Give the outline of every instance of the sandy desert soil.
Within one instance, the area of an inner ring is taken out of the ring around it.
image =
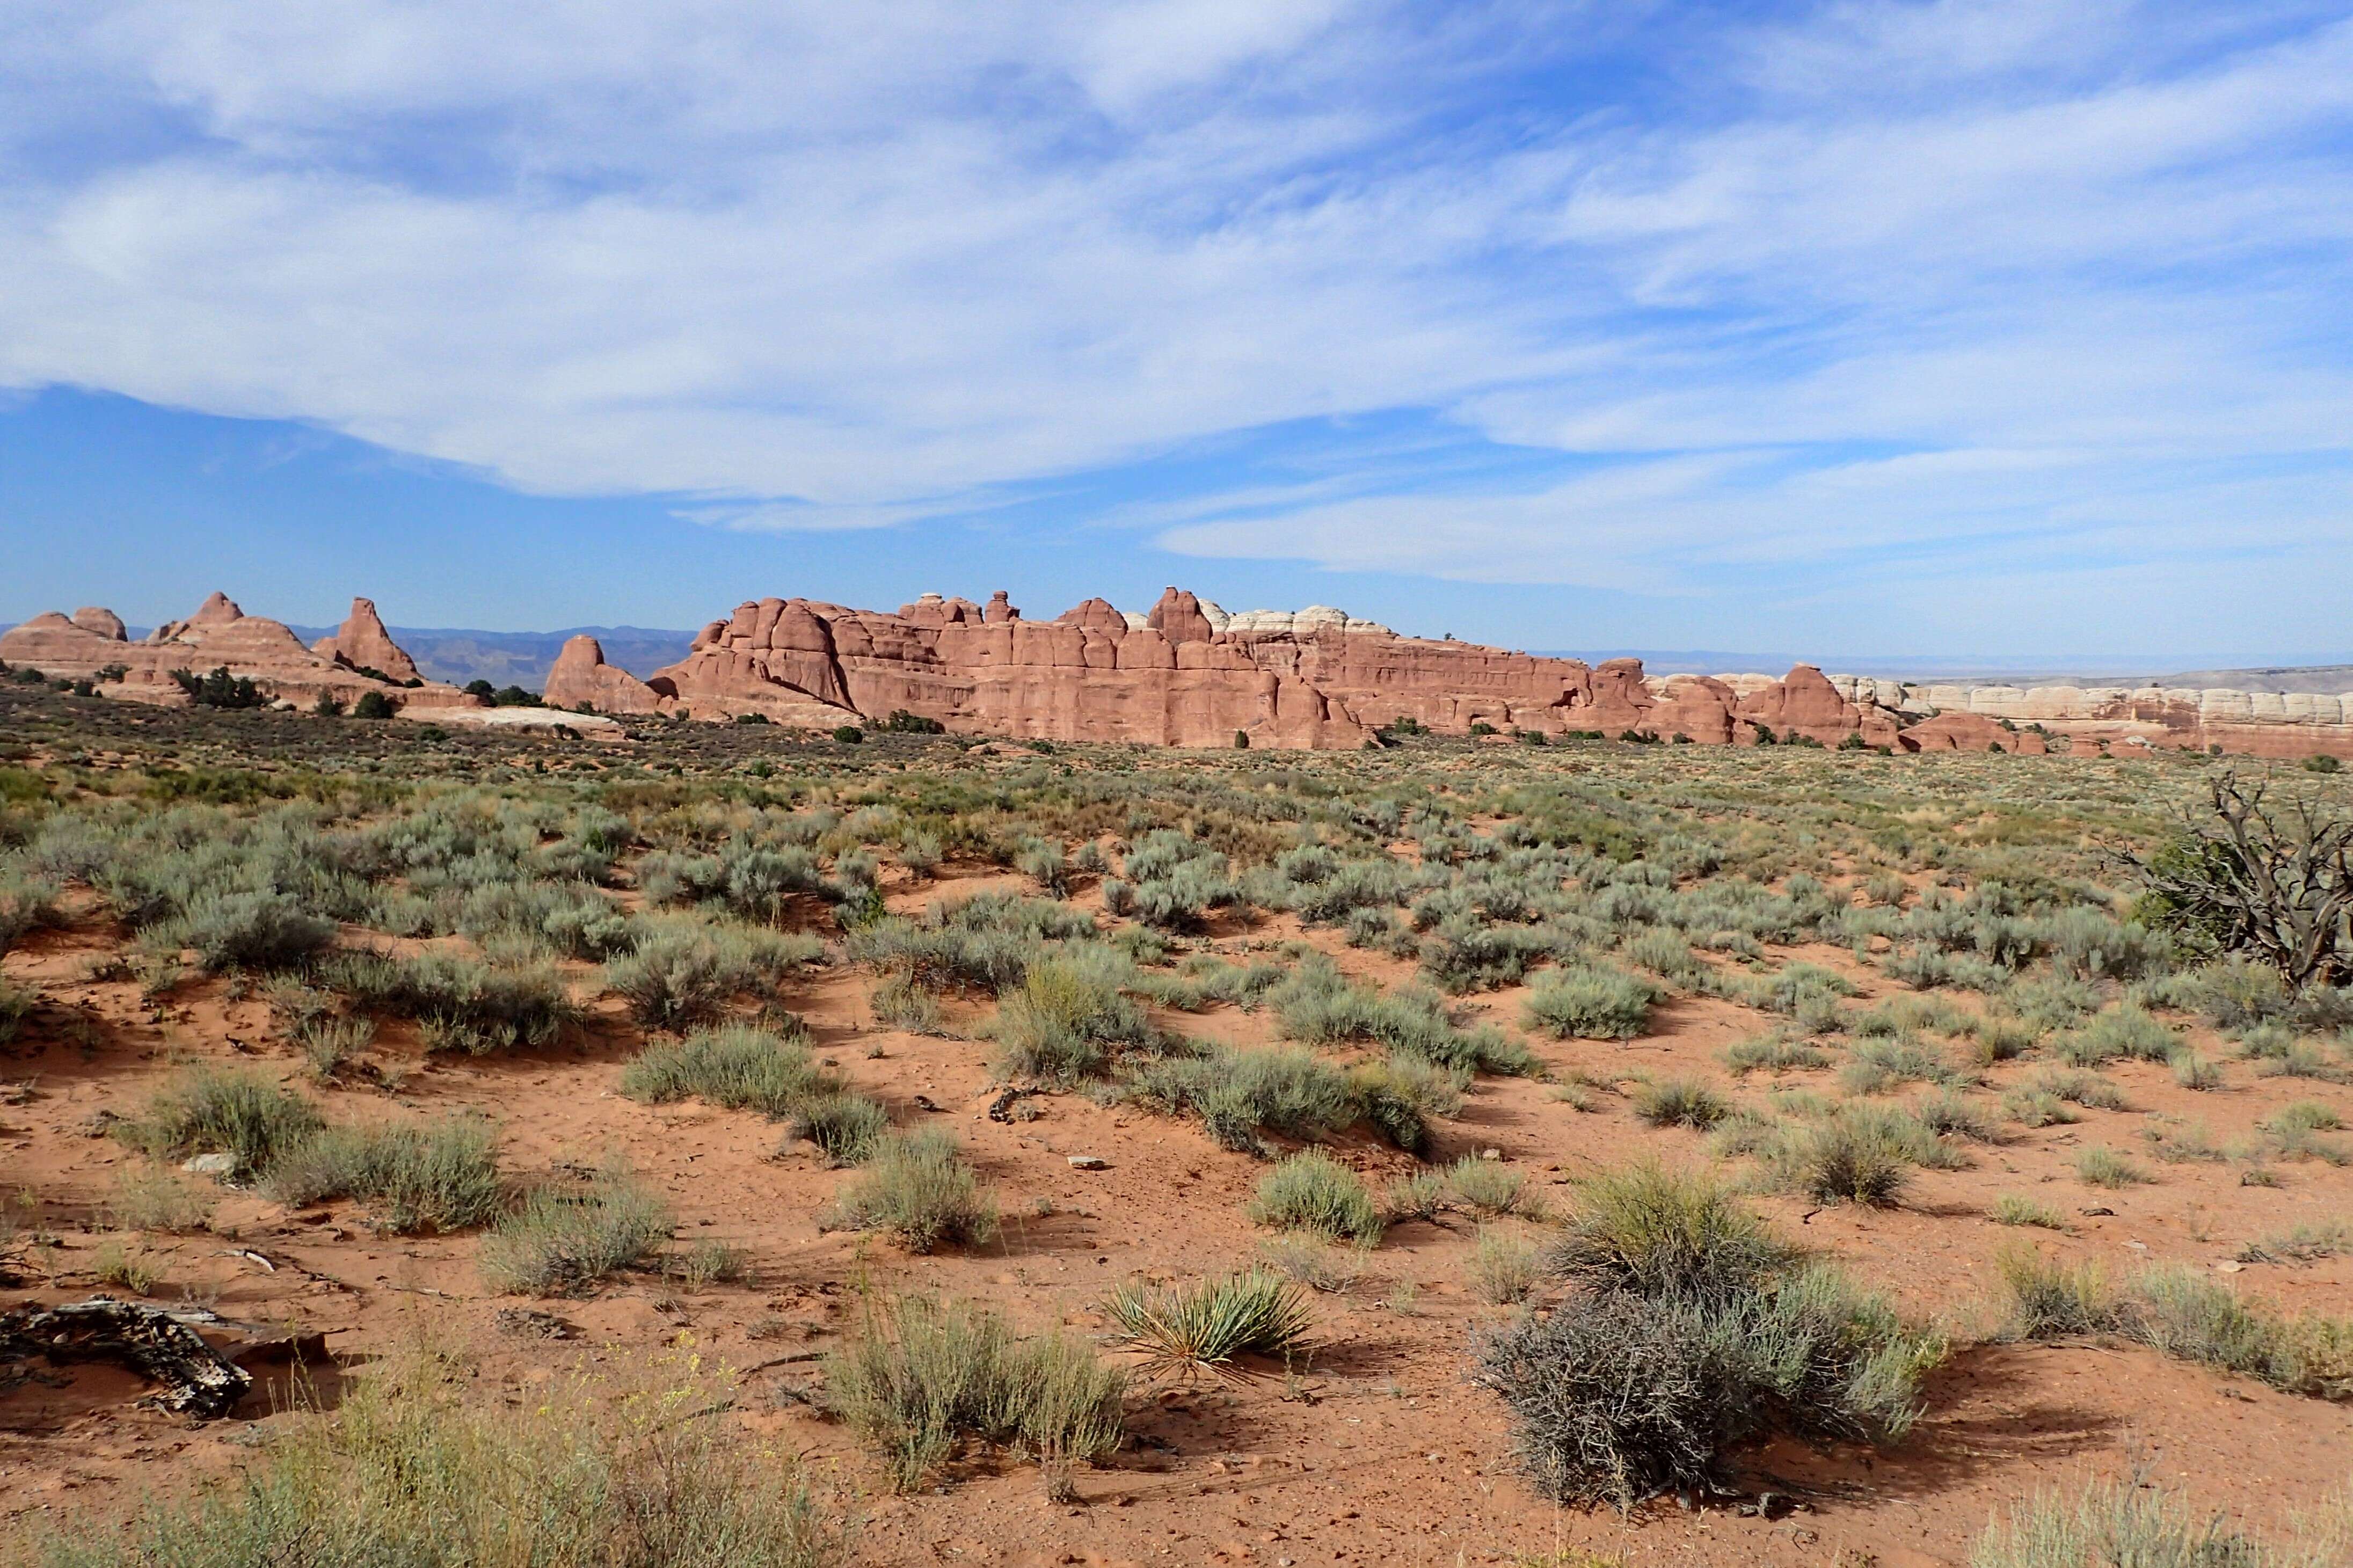
[[[314,1083],[256,988],[237,975],[191,976],[152,1003],[113,962],[132,937],[90,889],[71,887],[59,927],[32,931],[5,956],[5,979],[41,996],[0,1066],[0,1173],[24,1238],[0,1306],[84,1299],[110,1242],[152,1257],[156,1300],[196,1300],[235,1322],[325,1337],[318,1397],[423,1333],[470,1354],[480,1397],[517,1403],[578,1362],[687,1343],[744,1370],[754,1426],[859,1497],[861,1562],[1018,1564],[1454,1563],[1961,1563],[1990,1516],[2037,1490],[2134,1473],[2264,1531],[2353,1479],[2353,1411],[2112,1342],[2003,1343],[1992,1258],[2006,1242],[2127,1272],[2146,1262],[2183,1262],[2291,1311],[2353,1311],[2353,1256],[2242,1263],[2250,1243],[2353,1217],[2353,1172],[2317,1159],[2158,1158],[2155,1140],[2195,1128],[2216,1152],[2256,1145],[2283,1105],[2318,1099],[2353,1121],[2353,1091],[2337,1078],[2264,1077],[2206,1021],[2168,1017],[2224,1075],[2217,1090],[2186,1090],[2160,1062],[2107,1067],[2125,1106],[1970,1148],[1967,1169],[1918,1171],[1898,1207],[1876,1209],[1757,1193],[1758,1210],[1955,1338],[1912,1435],[1886,1452],[1778,1444],[1745,1459],[1750,1482],[1800,1500],[1781,1518],[1655,1501],[1625,1516],[1548,1506],[1514,1470],[1504,1410],[1468,1381],[1472,1336],[1522,1309],[1482,1304],[1465,1284],[1477,1222],[1466,1214],[1397,1225],[1374,1250],[1334,1249],[1345,1287],[1314,1296],[1320,1348],[1306,1366],[1234,1384],[1134,1388],[1122,1450],[1075,1477],[1075,1501],[1050,1502],[1030,1466],[979,1454],[918,1495],[894,1496],[873,1458],[816,1411],[818,1355],[856,1331],[861,1291],[922,1289],[1001,1304],[1019,1325],[1103,1333],[1103,1294],[1123,1278],[1184,1280],[1250,1263],[1269,1238],[1242,1212],[1267,1163],[1217,1146],[1198,1125],[1067,1090],[1024,1101],[1034,1120],[993,1121],[986,1000],[952,999],[945,1037],[877,1027],[865,973],[835,954],[769,998],[807,1021],[818,1052],[905,1125],[953,1128],[1003,1209],[1003,1235],[983,1249],[914,1257],[873,1236],[820,1229],[818,1215],[847,1178],[756,1113],[638,1103],[617,1091],[621,1068],[648,1038],[584,962],[566,963],[588,1021],[558,1046],[477,1058],[427,1054],[412,1024],[385,1022],[363,1072]],[[206,1229],[134,1237],[110,1227],[109,1194],[139,1157],[102,1131],[191,1063],[255,1067],[311,1096],[336,1122],[478,1108],[497,1123],[501,1167],[520,1179],[618,1157],[669,1196],[682,1240],[722,1239],[746,1254],[746,1278],[691,1291],[673,1275],[628,1273],[576,1300],[492,1295],[476,1271],[480,1235],[389,1237],[348,1201],[290,1210],[247,1191],[219,1190]],[[1781,1021],[1734,1002],[1679,991],[1627,1042],[1527,1037],[1546,1075],[1480,1078],[1431,1156],[1496,1153],[1562,1213],[1582,1175],[1642,1157],[1711,1163],[1704,1134],[1645,1126],[1623,1092],[1643,1076],[1698,1075],[1745,1104],[1765,1097],[1771,1075],[1732,1078],[1718,1052]],[[228,1421],[192,1424],[141,1408],[130,1373],[76,1366],[0,1391],[0,1514],[19,1531],[230,1471],[282,1415],[261,1395]],[[2111,801],[2114,834],[2141,836],[2196,778],[2194,764],[1918,757],[1885,783],[1920,819],[1991,788],[1983,821],[2027,812],[2044,782]],[[1694,781],[1658,748],[1520,756],[1436,747],[1381,763],[1439,783],[1466,765],[1581,778],[1667,803]],[[1383,986],[1410,981],[1414,964],[1259,910],[1178,939],[1180,951],[1252,958],[1296,938]],[[146,747],[193,757],[189,728],[109,738],[110,757],[75,751],[17,708],[5,715],[18,768],[133,772]],[[491,788],[533,785],[557,752],[467,740],[399,767],[424,781],[444,768]],[[881,887],[893,911],[1025,880],[984,860],[955,856],[930,879],[886,864]],[[1850,978],[1856,1012],[1910,991],[1845,945],[1768,946],[1762,963],[1814,963]],[[1155,1016],[1166,1027],[1238,1046],[1274,1042],[1273,1014],[1222,1005]],[[1757,801],[1797,800],[1849,758],[1740,756],[1708,766],[1754,764]],[[2084,1184],[2073,1161],[2095,1144],[2129,1152],[2155,1179],[2113,1191]],[[987,773],[1089,765],[1084,756],[971,764],[944,749],[856,766]],[[1989,1219],[1993,1200],[2015,1193],[2056,1207],[2066,1231],[2019,1231]],[[1368,1177],[1407,1172],[1413,1157],[1356,1133],[1335,1146]],[[1518,984],[1459,997],[1464,1014],[1521,1034]],[[1986,1103],[2041,1066],[2019,1059],[1982,1070]],[[680,752],[682,773],[741,773],[746,756]],[[778,766],[821,774],[832,752],[776,742]],[[1581,1110],[1554,1094],[1578,1073],[1605,1085]],[[638,777],[665,760],[659,734],[634,742]],[[518,1308],[560,1319],[564,1339],[519,1326]],[[1100,881],[1082,877],[1073,901],[1101,913]],[[1788,1078],[1827,1093],[1829,1073]]]

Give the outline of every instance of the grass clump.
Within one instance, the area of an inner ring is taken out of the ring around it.
[[[2313,1262],[2353,1252],[2353,1225],[2341,1220],[2301,1223],[2288,1230],[2243,1246],[2235,1256],[2241,1263]]]
[[[163,1164],[146,1163],[125,1171],[117,1175],[107,1206],[108,1216],[113,1225],[138,1231],[176,1233],[203,1229],[214,1205],[211,1196]]]
[[[1915,994],[1897,997],[1854,1016],[1852,1032],[1867,1038],[1899,1038],[1923,1031],[1958,1037],[1977,1027],[1981,1021],[1945,997]]]
[[[906,974],[892,973],[881,977],[869,992],[869,1003],[877,1026],[923,1035],[941,1035],[944,1030],[943,1009],[936,995],[918,985]]]
[[[1516,1214],[1525,1217],[1541,1217],[1541,1201],[1529,1188],[1524,1172],[1502,1161],[1464,1156],[1441,1173],[1442,1188],[1447,1199],[1483,1216]]]
[[[2180,1264],[2151,1266],[2121,1288],[2113,1287],[2096,1266],[2054,1263],[2021,1247],[2006,1249],[1996,1260],[2009,1299],[2008,1330],[2019,1338],[2042,1339],[2109,1334],[2144,1344],[2173,1358],[2255,1378],[2284,1392],[2337,1401],[2353,1398],[2353,1321],[2317,1315],[2288,1316],[2242,1299],[2224,1283]]]
[[[2015,1018],[1982,1017],[1972,1020],[1966,1035],[1963,1054],[1973,1067],[1988,1068],[2020,1058],[2037,1045],[2042,1034],[2033,1026]]]
[[[1875,1095],[1909,1082],[1925,1081],[1949,1086],[1964,1080],[1940,1051],[1915,1038],[1867,1038],[1857,1044],[1837,1076],[1839,1089],[1849,1095]]]
[[[1101,1073],[1119,1048],[1147,1045],[1153,1034],[1143,1007],[1123,993],[1123,984],[1133,975],[1134,966],[1123,954],[1103,946],[1068,948],[1031,962],[1019,984],[1002,994],[992,1030],[999,1045],[997,1069],[1001,1078],[1068,1086]]]
[[[1314,1321],[1306,1299],[1291,1280],[1267,1268],[1255,1268],[1185,1287],[1159,1288],[1134,1280],[1117,1289],[1104,1305],[1128,1349],[1143,1353],[1145,1375],[1195,1382],[1205,1373],[1235,1377],[1237,1356],[1250,1355],[1278,1360],[1287,1368],[1308,1350]]]
[[[1360,1122],[1369,1123],[1385,1140],[1411,1152],[1425,1147],[1430,1121],[1460,1110],[1463,1076],[1399,1053],[1384,1061],[1345,1069],[1296,1047],[1268,1049],[1211,1050],[1201,1056],[1134,1063],[1125,1069],[1123,1091],[1143,1103],[1168,1112],[1198,1114],[1210,1136],[1227,1150],[1267,1154],[1265,1133],[1309,1142],[1329,1137]]]
[[[343,1196],[382,1205],[382,1227],[397,1233],[446,1232],[491,1223],[501,1213],[505,1196],[495,1160],[493,1130],[480,1117],[459,1113],[426,1126],[326,1129],[275,1162],[263,1181],[264,1191],[275,1201],[299,1207]]]
[[[1342,1293],[1352,1289],[1364,1273],[1362,1250],[1351,1245],[1336,1245],[1305,1234],[1283,1233],[1261,1241],[1259,1250],[1266,1264],[1293,1281],[1320,1293]]]
[[[1290,1156],[1262,1178],[1246,1213],[1254,1223],[1279,1229],[1303,1231],[1331,1239],[1345,1236],[1366,1247],[1377,1242],[1385,1226],[1380,1209],[1355,1173],[1322,1150],[1310,1149]]]
[[[929,1253],[945,1245],[972,1246],[986,1243],[997,1233],[997,1212],[952,1135],[939,1131],[885,1135],[874,1148],[864,1168],[838,1199],[828,1217],[839,1228],[885,1231],[913,1253]]]
[[[1526,1238],[1505,1227],[1482,1225],[1478,1231],[1474,1251],[1466,1267],[1470,1288],[1475,1299],[1492,1305],[1510,1305],[1525,1300],[1533,1291],[1543,1275],[1540,1249]]]
[[[1851,1202],[1870,1206],[1891,1207],[1900,1200],[1910,1181],[1910,1164],[1888,1140],[1870,1136],[1846,1119],[1832,1119],[1805,1129],[1797,1141],[1781,1153],[1780,1161],[1787,1168],[1786,1183],[1819,1203]]]
[[[1851,1104],[1784,1129],[1759,1151],[1773,1184],[1822,1204],[1847,1202],[1886,1208],[1900,1202],[1916,1168],[1954,1164],[1958,1158],[1926,1124],[1905,1111],[1883,1106]]]
[[[2308,1099],[2291,1102],[2278,1111],[2263,1124],[2264,1130],[2278,1137],[2323,1131],[2342,1131],[2346,1126],[2344,1120],[2332,1107],[2322,1101]]]
[[[1549,1268],[1589,1290],[1628,1292],[1647,1296],[1722,1294],[1792,1264],[1797,1255],[1710,1177],[1643,1163],[1597,1175],[1578,1184],[1578,1205],[1547,1259]]]
[[[1988,1215],[1994,1223],[2008,1226],[2028,1226],[2063,1232],[2068,1228],[2065,1219],[2055,1207],[2020,1194],[2007,1194],[1999,1196]]]
[[[1647,1026],[1651,1011],[1659,998],[1658,989],[1649,982],[1611,967],[1589,964],[1545,971],[1531,984],[1523,1012],[1525,1026],[1548,1032],[1556,1038],[1628,1039],[1641,1035]]]
[[[1198,1013],[1219,1002],[1232,1005],[1246,1012],[1254,1011],[1271,991],[1290,978],[1291,971],[1280,963],[1256,963],[1246,965],[1229,963],[1211,953],[1197,953],[1185,960],[1176,973],[1135,974],[1127,988],[1149,1001],[1182,1011]],[[1122,933],[1148,932],[1148,928],[1128,927]]]
[[[840,1079],[815,1064],[803,1032],[787,1035],[737,1023],[692,1034],[681,1042],[651,1044],[624,1068],[619,1088],[624,1096],[649,1104],[665,1104],[694,1097],[724,1109],[755,1110],[778,1120],[797,1113],[811,1101],[842,1092]]]
[[[1421,1152],[1429,1145],[1431,1121],[1461,1113],[1468,1074],[1461,1069],[1450,1068],[1402,1052],[1394,1052],[1385,1060],[1359,1065],[1349,1072],[1350,1082],[1362,1105],[1364,1120],[1392,1145],[1410,1152]]]
[[[2181,1047],[2181,1038],[2142,1007],[2127,1003],[2095,1016],[2079,1030],[2059,1037],[2051,1048],[2060,1061],[2077,1068],[2095,1068],[2121,1058],[2165,1062]]]
[[[718,1021],[736,998],[776,984],[795,968],[822,954],[823,943],[814,937],[758,929],[723,927],[690,920],[659,926],[638,942],[635,951],[606,964],[606,984],[625,1000],[633,1019],[644,1027],[682,1031]]]
[[[1054,1333],[1018,1341],[1002,1316],[983,1307],[908,1294],[870,1304],[859,1341],[826,1360],[826,1405],[881,1453],[898,1489],[918,1489],[952,1458],[960,1441],[1010,1445],[1054,1469],[1101,1457],[1115,1449],[1123,1431],[1124,1373],[1102,1364],[1082,1341]]]
[[[903,975],[915,985],[933,992],[957,990],[997,992],[1018,984],[1029,964],[1048,942],[1071,941],[1096,934],[1093,917],[1063,902],[986,893],[956,903],[936,902],[920,921],[891,916],[853,929],[847,947],[851,959],[872,964],[881,973]]]
[[[2080,1151],[2073,1163],[2078,1178],[2088,1184],[2114,1190],[2147,1183],[2152,1180],[2147,1172],[2122,1152],[2102,1146],[2092,1146]]]
[[[1104,880],[1102,889],[1106,908],[1114,915],[1132,916],[1148,924],[1175,931],[1198,930],[1209,910],[1233,905],[1240,897],[1227,858],[1213,847],[1173,828],[1146,832],[1124,858],[1124,879]]]
[[[1493,989],[1518,982],[1532,967],[1552,954],[1555,943],[1546,932],[1515,925],[1490,923],[1466,910],[1440,920],[1418,945],[1420,972],[1450,994]],[[1487,891],[1491,901],[1504,890],[1491,888]],[[1416,905],[1417,923],[1424,904]]]
[[[1631,1094],[1631,1106],[1639,1119],[1654,1127],[1680,1126],[1699,1131],[1712,1128],[1731,1113],[1731,1105],[1712,1087],[1695,1079],[1672,1078],[1641,1083]]]
[[[456,1359],[417,1352],[353,1383],[335,1413],[300,1412],[273,1423],[273,1438],[248,1456],[233,1482],[142,1501],[121,1524],[75,1516],[27,1533],[26,1563],[46,1568],[115,1568],[119,1564],[281,1564],[295,1568],[398,1563],[403,1568],[479,1568],[482,1563],[532,1563],[540,1568],[705,1568],[721,1562],[753,1568],[847,1568],[850,1531],[839,1507],[812,1489],[790,1454],[775,1452],[724,1414],[738,1391],[706,1363],[664,1357],[622,1373],[578,1373],[519,1409],[465,1401],[466,1370]]]
[[[1383,1192],[1382,1204],[1388,1225],[1394,1225],[1411,1220],[1432,1220],[1446,1205],[1449,1189],[1444,1171],[1418,1170],[1393,1179]]]
[[[197,1153],[226,1152],[237,1160],[228,1178],[242,1183],[258,1177],[280,1157],[318,1133],[324,1122],[317,1109],[308,1100],[255,1071],[201,1068],[191,1070],[156,1095],[144,1116],[121,1123],[118,1134],[157,1159],[177,1159]]]
[[[1551,1261],[1585,1289],[1585,1298],[1546,1317],[1525,1316],[1481,1338],[1475,1380],[1502,1397],[1512,1414],[1516,1458],[1545,1497],[1581,1507],[1610,1502],[1623,1510],[1668,1490],[1704,1493],[1725,1485],[1735,1452],[1778,1431],[1814,1441],[1894,1442],[1918,1415],[1920,1380],[1943,1356],[1941,1341],[1905,1327],[1883,1299],[1857,1289],[1832,1268],[1806,1263],[1708,1179],[1643,1165],[1585,1183],[1582,1205]]]
[[[220,890],[200,895],[177,916],[153,928],[161,944],[195,950],[199,963],[208,973],[237,969],[274,971],[293,968],[308,962],[333,942],[336,923],[309,910],[290,895],[275,889]]]
[[[335,953],[321,971],[324,984],[351,996],[357,1006],[417,1020],[429,1048],[479,1055],[523,1047],[541,1048],[554,1044],[580,1016],[561,972],[546,964],[501,965],[437,952],[409,961],[377,952]]]
[[[375,1034],[375,1020],[365,1017],[338,1017],[328,1014],[301,1018],[291,1027],[291,1037],[301,1051],[312,1078],[323,1082],[333,1079],[344,1064],[372,1046]]]
[[[2184,1089],[2205,1091],[2220,1089],[2225,1080],[2220,1068],[2192,1048],[2185,1046],[2176,1049],[2168,1059],[2174,1081]]]
[[[2020,1086],[2004,1093],[2001,1102],[2004,1113],[2029,1130],[2078,1122],[2082,1118],[2067,1102],[2048,1092]]]
[[[100,1246],[91,1263],[91,1275],[100,1287],[122,1289],[140,1297],[150,1296],[164,1279],[162,1266],[144,1245],[132,1246],[120,1239],[110,1239]]]
[[[890,1131],[889,1115],[881,1105],[863,1096],[846,1091],[810,1097],[799,1104],[792,1119],[786,1143],[805,1142],[814,1144],[836,1167],[863,1164],[873,1156]]]
[[[705,1238],[696,1241],[682,1256],[674,1257],[665,1267],[665,1276],[677,1279],[683,1289],[699,1294],[713,1283],[737,1282],[746,1278],[750,1262],[742,1249],[716,1239]]]
[[[36,930],[57,923],[58,918],[56,904],[58,890],[56,884],[0,862],[0,954],[5,954],[24,936]],[[6,819],[0,816],[0,844],[6,843]]]
[[[2246,1301],[2220,1281],[2184,1266],[2154,1266],[2133,1283],[2126,1305],[2131,1336],[2168,1356],[2255,1378],[2286,1393],[2336,1400],[2353,1398],[2353,1321],[2314,1315],[2290,1317]]]
[[[1706,964],[1694,953],[1688,940],[1672,931],[1655,928],[1643,931],[1629,940],[1620,950],[1629,961],[1677,984],[1691,985],[1700,983],[1706,972]]]
[[[2288,1568],[2288,1560],[2276,1560],[2254,1541],[2229,1528],[2221,1518],[2195,1513],[2184,1500],[2125,1481],[2093,1483],[2073,1499],[2041,1492],[1988,1528],[1972,1547],[1968,1568],[2073,1568],[2079,1564],[2123,1564],[2137,1568],[2265,1568],[2272,1563]]]
[[[1518,1075],[1533,1071],[1536,1064],[1525,1048],[1491,1026],[1468,1029],[1456,1026],[1442,999],[1426,989],[1409,986],[1387,994],[1345,976],[1327,956],[1311,953],[1288,978],[1267,991],[1284,1037],[1312,1045],[1367,1041],[1440,1067],[1463,1071]]]
[[[21,1032],[25,1021],[39,1003],[41,993],[35,987],[16,985],[0,975],[0,1047],[13,1045]]]
[[[1831,1058],[1825,1051],[1806,1042],[1794,1040],[1782,1034],[1772,1033],[1736,1041],[1720,1053],[1726,1068],[1738,1077],[1760,1070],[1779,1074],[1789,1071],[1818,1068],[1828,1065]]]
[[[674,1224],[668,1204],[649,1187],[616,1166],[577,1187],[539,1186],[527,1193],[520,1205],[499,1219],[483,1239],[479,1263],[486,1283],[494,1290],[546,1296],[586,1294],[608,1275],[639,1265],[670,1235]]]
[[[2045,1094],[2063,1101],[2094,1110],[2117,1110],[2127,1109],[2122,1093],[2113,1082],[2095,1072],[2076,1068],[2045,1068],[2022,1085],[2029,1092]]]
[[[1909,1113],[1933,1132],[1941,1136],[1954,1136],[1982,1143],[2000,1142],[2000,1135],[1993,1117],[1978,1102],[1950,1089],[1939,1088],[1920,1097],[1912,1106]]]

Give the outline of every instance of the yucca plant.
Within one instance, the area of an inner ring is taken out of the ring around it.
[[[1158,1288],[1135,1280],[1121,1285],[1106,1301],[1105,1310],[1121,1329],[1124,1346],[1144,1354],[1145,1374],[1192,1383],[1207,1373],[1238,1381],[1256,1374],[1234,1363],[1237,1356],[1254,1355],[1281,1360],[1287,1367],[1309,1350],[1313,1318],[1305,1296],[1296,1285],[1270,1268],[1260,1268],[1182,1287]]]

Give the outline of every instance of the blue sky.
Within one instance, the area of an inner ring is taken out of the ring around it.
[[[0,10],[0,620],[97,601],[151,623],[222,585],[256,611],[317,623],[364,591],[398,624],[525,629],[586,623],[691,626],[765,592],[892,606],[921,591],[1011,591],[1035,615],[1098,591],[1132,608],[1179,582],[1238,608],[1331,602],[1408,629],[1531,646],[2292,661],[2353,651],[2353,6],[2274,0],[1387,5],[1333,0],[1165,0],[1130,5],[428,4],[417,0],[31,1]]]

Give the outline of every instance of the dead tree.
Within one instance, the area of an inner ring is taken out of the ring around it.
[[[2225,951],[2242,952],[2274,967],[2294,987],[2342,983],[2353,953],[2353,820],[2337,816],[2299,796],[2275,811],[2264,805],[2265,785],[2226,771],[2209,778],[2210,806],[2183,811],[2184,836],[2149,857],[2127,857],[2177,923],[2210,933]]]
[[[29,1305],[0,1313],[0,1358],[21,1362],[41,1357],[53,1364],[99,1361],[122,1365],[164,1386],[152,1400],[164,1409],[205,1419],[227,1415],[252,1387],[251,1375],[216,1352],[180,1314],[153,1307],[100,1297],[46,1309]]]

